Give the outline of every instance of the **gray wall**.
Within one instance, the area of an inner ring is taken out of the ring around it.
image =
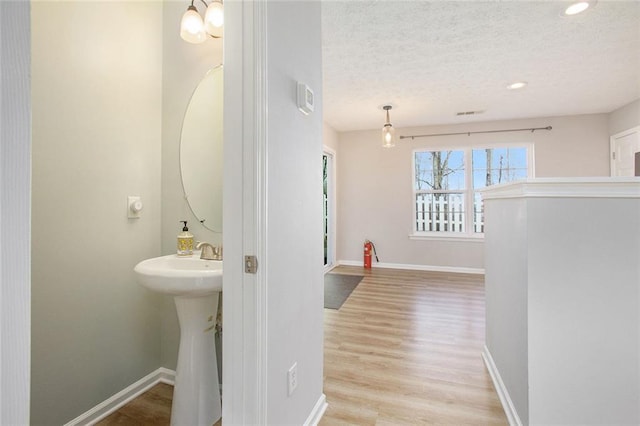
[[[528,256],[529,416],[530,423],[538,425],[562,424],[605,425],[640,424],[640,344],[639,323],[640,301],[638,297],[640,281],[640,197],[634,198],[579,198],[561,199],[537,198],[528,200]],[[638,182],[634,194],[640,191]],[[615,211],[615,221],[610,219]]]
[[[222,62],[222,41],[212,39],[200,45],[185,43],[176,30],[186,7],[182,1],[167,0],[163,2],[83,2],[34,3],[33,22],[34,140],[33,233],[34,243],[33,280],[33,343],[32,413],[34,422],[68,421],[161,366],[176,369],[179,328],[172,298],[150,293],[136,284],[131,271],[137,260],[174,252],[179,219],[187,219],[197,240],[221,243],[221,234],[208,231],[197,222],[184,200],[179,170],[179,145],[183,114],[195,88],[207,71]],[[80,246],[70,250],[84,262],[76,273],[69,262],[61,262],[65,267],[52,268],[59,256],[68,256],[59,247],[69,236],[80,239]],[[126,219],[126,195],[141,195],[145,206],[140,220]],[[73,389],[63,404],[52,394],[63,395],[59,387]],[[137,33],[120,30],[133,27]],[[106,348],[98,357],[93,352]],[[114,347],[121,355],[113,357]]]
[[[526,226],[522,226],[526,213],[526,199],[507,199],[505,200],[489,200],[485,205],[485,254],[486,330],[485,343],[490,352],[495,364],[499,366],[499,371],[504,384],[509,391],[510,397],[521,419],[527,419],[529,406],[528,377],[528,353],[527,330],[528,325],[527,286],[527,242],[528,235]],[[508,252],[509,259],[505,262],[505,256]]]
[[[160,255],[160,192],[162,33],[162,4],[158,2],[110,2],[32,2],[32,98],[33,102],[32,281],[31,423],[48,425],[65,423],[160,367],[160,298],[136,283],[132,268],[139,260]],[[140,195],[145,206],[140,220],[127,219],[126,200],[128,195]]]
[[[540,177],[609,176],[609,145],[608,118],[606,114],[586,115],[514,120],[457,125],[432,126],[397,130],[400,135],[459,132],[481,130],[553,126],[553,131],[545,131],[422,138],[413,140],[403,139],[390,149],[382,149],[379,130],[339,133],[338,188],[337,261],[361,261],[363,240],[369,239],[375,242],[381,262],[396,264],[447,267],[484,268],[484,250],[482,241],[461,242],[457,241],[411,240],[413,210],[412,195],[412,151],[419,148],[444,149],[463,146],[502,143],[515,144],[534,143],[535,163],[535,176]]]
[[[640,98],[628,104],[623,106],[609,114],[609,134],[613,135],[635,127],[640,125]]]
[[[209,231],[201,225],[191,212],[185,200],[180,175],[179,151],[183,117],[193,92],[200,81],[209,70],[222,62],[222,40],[209,39],[201,44],[190,44],[180,38],[178,30],[180,20],[188,5],[185,1],[165,0],[162,15],[164,32],[163,33],[162,94],[162,254],[170,254],[176,252],[176,238],[182,227],[179,220],[188,220],[190,230],[194,235],[196,240],[222,244],[222,234]],[[162,366],[172,369],[176,369],[179,338],[179,329],[173,297],[163,297],[161,345]]]
[[[2,199],[0,206],[0,284],[1,288],[0,305],[0,346],[2,350],[0,362],[0,425],[25,425],[29,423],[30,301],[30,223],[31,153],[30,18],[30,4],[26,1],[2,1],[0,5],[0,159],[0,192]]]

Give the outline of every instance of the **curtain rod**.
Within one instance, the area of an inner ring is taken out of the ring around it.
[[[460,135],[466,135],[470,136],[472,134],[493,133],[512,132],[531,131],[532,133],[537,130],[552,130],[552,126],[545,127],[530,128],[514,129],[493,130],[483,131],[476,131],[453,133],[429,134],[422,135],[404,136],[400,135],[399,139],[405,139],[409,138],[413,140],[413,139],[423,137],[445,136]]]

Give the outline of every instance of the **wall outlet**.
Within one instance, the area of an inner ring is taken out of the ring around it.
[[[288,381],[288,396],[291,396],[295,390],[297,386],[298,381],[297,380],[297,362],[295,362],[290,368],[288,371],[287,375]]]

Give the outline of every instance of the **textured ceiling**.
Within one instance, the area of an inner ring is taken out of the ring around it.
[[[379,128],[384,122],[383,104],[392,103],[391,121],[395,127],[401,127],[532,117],[609,112],[640,97],[640,1],[601,1],[582,14],[571,17],[561,15],[568,2],[560,1],[445,1],[343,0],[322,2],[324,120],[338,131]],[[529,84],[522,90],[506,90],[508,84],[523,80]],[[457,111],[485,111],[482,115],[457,117]]]

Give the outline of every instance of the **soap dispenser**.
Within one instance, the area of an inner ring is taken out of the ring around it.
[[[187,225],[187,221],[180,221],[185,224],[181,232],[177,235],[177,256],[189,256],[193,254],[194,237],[192,233],[189,232]]]

